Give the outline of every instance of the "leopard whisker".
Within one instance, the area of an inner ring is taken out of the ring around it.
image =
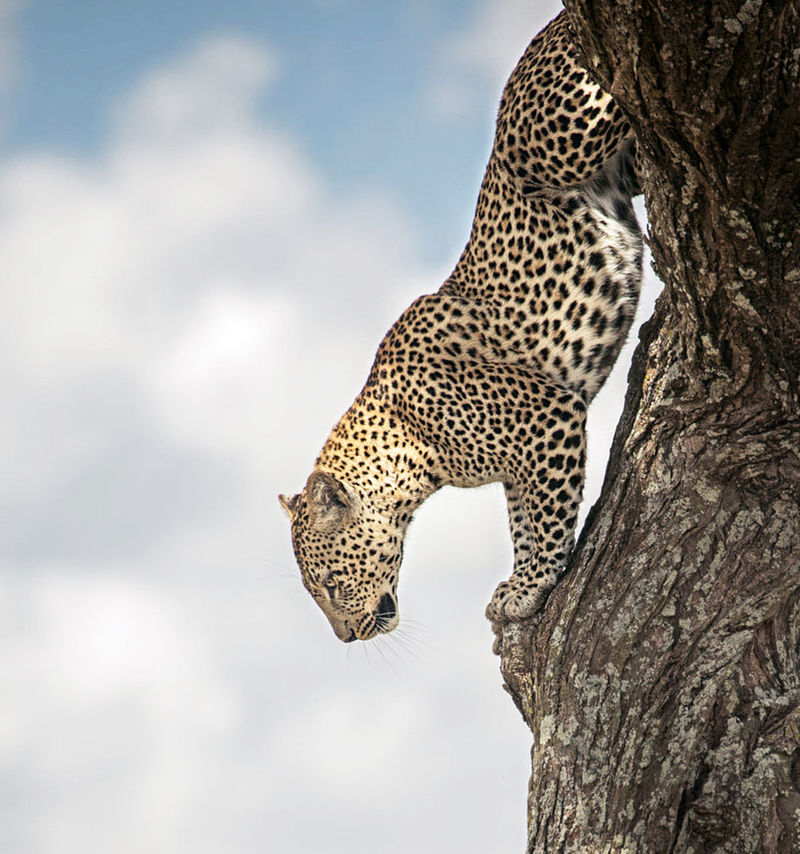
[[[398,672],[386,654],[386,650],[392,649],[388,645],[384,646],[386,638],[386,636],[377,635],[374,639],[376,642],[375,647],[384,662],[395,675],[398,676]],[[391,652],[396,652],[393,648]]]

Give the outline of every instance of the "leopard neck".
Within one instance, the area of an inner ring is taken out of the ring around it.
[[[352,406],[339,421],[319,454],[315,468],[325,471],[350,484],[374,508],[386,512],[394,511],[402,515],[410,516],[423,501],[440,488],[442,481],[435,473],[436,467],[433,453],[414,435],[400,417],[381,407],[366,387]]]

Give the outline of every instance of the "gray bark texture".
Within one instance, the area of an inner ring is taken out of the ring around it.
[[[528,852],[800,852],[800,234],[800,3],[762,0],[566,0],[587,65],[628,114],[643,153],[649,236],[655,267],[665,286],[653,317],[642,330],[601,499],[592,511],[566,574],[537,619],[496,629],[502,672],[509,691],[533,733]]]

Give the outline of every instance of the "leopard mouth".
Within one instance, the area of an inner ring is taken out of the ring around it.
[[[391,594],[385,593],[381,597],[377,605],[373,611],[364,616],[358,628],[347,641],[357,639],[368,640],[379,634],[390,632],[396,626],[397,609],[396,602]]]
[[[379,601],[374,613],[376,629],[379,632],[390,631],[389,627],[396,617],[397,613],[396,604],[391,594],[385,593]]]

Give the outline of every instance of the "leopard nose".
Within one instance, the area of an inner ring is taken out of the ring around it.
[[[343,642],[348,643],[355,641],[357,638],[354,630],[352,629],[351,628],[349,636],[342,638]]]
[[[390,620],[394,618],[396,614],[396,606],[393,598],[389,593],[385,593],[380,599],[376,609],[375,616],[380,619],[386,620]]]

